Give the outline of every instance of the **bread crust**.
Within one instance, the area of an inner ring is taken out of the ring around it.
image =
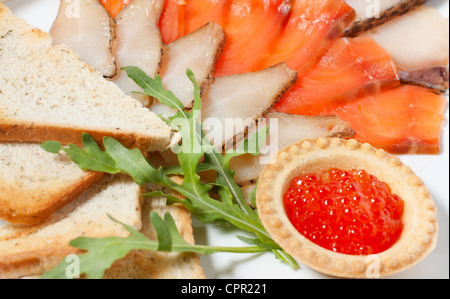
[[[47,271],[60,262],[62,257],[72,254],[80,254],[82,250],[66,245],[62,245],[55,248],[50,248],[43,250],[31,251],[9,256],[4,260],[0,262],[0,279],[14,279],[38,275]]]
[[[104,279],[205,279],[206,277],[203,269],[200,263],[199,255],[194,253],[179,253],[153,252],[142,250],[134,250],[122,259],[115,262],[105,273]],[[154,197],[152,198],[143,198],[142,211],[142,227],[141,232],[149,238],[156,241],[157,235],[150,220],[149,216],[151,212],[156,212],[163,218],[165,213],[170,213],[174,220],[181,237],[187,242],[191,244],[195,244],[191,215],[183,206],[179,204],[167,205],[165,197]],[[142,192],[155,191],[160,191],[183,198],[180,194],[159,186],[152,185],[148,190]],[[175,176],[171,179],[177,183],[181,184],[183,178]]]
[[[100,73],[79,59],[78,55],[66,46],[53,46],[51,37],[46,33],[25,23],[22,19],[15,17],[6,6],[0,4],[0,34],[2,67],[8,68],[1,80],[5,85],[0,94],[0,141],[39,142],[54,140],[81,145],[81,135],[85,132],[89,133],[101,144],[103,137],[108,136],[115,138],[129,148],[138,148],[143,151],[163,151],[170,141],[170,128],[153,113],[128,96],[113,83],[104,79]],[[102,114],[104,111],[103,107],[116,107],[105,112],[112,115],[91,115],[78,124],[79,118],[83,118],[90,109],[99,106],[103,109],[94,110]],[[34,89],[43,87],[47,91],[58,87],[58,92],[54,93],[34,94]],[[42,79],[41,72],[54,73],[51,79]],[[78,118],[73,117],[68,122],[62,112],[68,116],[80,115]],[[103,117],[112,122],[98,122]],[[73,109],[75,103],[80,109]],[[30,113],[22,113],[26,108]],[[119,119],[115,125],[111,124],[117,119]],[[14,70],[17,63],[21,66]],[[121,115],[117,112],[122,111]]]
[[[116,132],[97,130],[87,130],[83,128],[49,125],[44,123],[36,123],[0,117],[0,141],[13,142],[33,142],[58,141],[65,145],[71,143],[82,147],[82,140],[81,138],[83,133],[89,133],[97,142],[101,147],[103,144],[103,138],[107,136],[115,139],[128,148],[138,148],[144,152],[151,151],[162,151],[166,149],[167,144],[165,139],[162,141],[159,136],[143,136],[133,132],[124,131],[117,128]]]
[[[65,184],[60,186],[45,186],[45,189],[41,190],[36,194],[36,190],[32,189],[19,188],[15,188],[4,182],[0,182],[0,218],[12,224],[19,225],[35,225],[47,219],[52,213],[71,202],[75,199],[95,183],[101,180],[104,174],[99,172],[87,172],[85,176],[81,177],[78,181],[74,181],[69,184]]]
[[[141,206],[140,189],[130,177],[120,174],[118,175],[104,175],[102,180],[87,190],[74,201],[55,212],[39,224],[29,227],[14,227],[10,226],[0,227],[0,268],[0,279],[14,279],[39,275],[55,267],[64,258],[70,254],[82,254],[81,250],[69,245],[70,241],[82,236],[93,238],[100,238],[113,236],[122,237],[127,237],[130,233],[120,225],[111,220],[108,215],[131,226],[136,229],[140,229],[142,225],[141,216]]]

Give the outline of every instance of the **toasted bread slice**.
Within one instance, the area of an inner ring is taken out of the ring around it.
[[[153,151],[162,150],[168,145],[170,138],[170,128],[153,113],[136,100],[126,95],[118,86],[107,80],[95,69],[81,60],[72,50],[65,46],[52,46],[52,39],[48,34],[34,28],[12,14],[6,6],[0,4],[0,91],[0,141],[40,142],[50,140],[57,140],[63,143],[72,143],[80,145],[82,132],[89,132],[99,142],[105,136],[110,136],[118,140],[127,147],[136,147],[144,151]]]
[[[202,279],[206,278],[202,267],[198,255],[193,253],[176,253],[154,252],[140,250],[136,250],[131,252],[124,258],[115,262],[112,267],[105,272],[104,279]],[[192,225],[190,214],[185,208],[180,205],[176,205],[167,206],[165,198],[158,197],[154,198],[145,198],[143,202],[142,213],[142,232],[153,241],[158,239],[149,218],[150,212],[157,212],[162,218],[165,213],[170,213],[174,219],[181,236],[189,243],[195,244]]]
[[[73,200],[91,186],[102,178],[103,174],[99,172],[90,172],[81,170],[68,156],[62,153],[57,155],[48,153],[41,149],[39,144],[23,143],[0,143],[0,219],[16,224],[32,225],[42,221],[52,213]]]
[[[81,236],[96,238],[112,236],[125,237],[130,233],[120,225],[111,220],[108,215],[137,229],[141,229],[141,210],[140,187],[129,177],[125,175],[105,175],[102,179],[72,202],[55,212],[44,222],[35,226],[24,228],[20,228],[9,225],[0,226],[0,278],[18,278],[39,275],[54,267],[65,257],[69,254],[77,254],[82,253],[79,249],[69,246],[69,242]]]

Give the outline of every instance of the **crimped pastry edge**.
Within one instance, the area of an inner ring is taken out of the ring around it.
[[[436,204],[424,183],[408,166],[404,165],[398,157],[390,155],[383,150],[375,148],[369,144],[361,144],[353,139],[346,140],[338,138],[322,138],[311,140],[305,140],[282,149],[275,158],[272,164],[267,165],[261,175],[256,196],[258,212],[264,226],[272,237],[286,252],[290,254],[301,263],[321,273],[332,276],[350,278],[373,278],[390,276],[411,267],[427,256],[436,246],[438,229]],[[291,178],[298,174],[330,169],[332,167],[340,167],[345,169],[362,168],[389,184],[393,192],[400,196],[405,204],[403,219],[404,227],[401,237],[391,248],[379,254],[366,256],[347,255],[330,251],[315,244],[298,232],[290,222],[285,213],[282,198]]]

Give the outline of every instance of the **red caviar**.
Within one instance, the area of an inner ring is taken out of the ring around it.
[[[364,170],[355,170],[345,171],[333,168],[321,175],[317,174],[309,174],[294,178],[284,196],[285,209],[291,222],[301,234],[319,246],[340,253],[354,255],[364,255],[380,253],[388,249],[398,240],[403,228],[401,219],[405,205],[399,196],[392,194],[389,186]]]

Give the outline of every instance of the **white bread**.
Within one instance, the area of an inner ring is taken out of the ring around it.
[[[42,221],[52,213],[73,200],[91,186],[102,178],[103,174],[98,172],[90,172],[81,170],[66,154],[62,153],[55,155],[42,150],[38,144],[20,143],[0,143],[0,218],[11,223],[31,225]]]
[[[6,6],[0,5],[0,141],[40,142],[50,140],[57,140],[63,143],[72,143],[80,145],[82,132],[89,132],[99,143],[104,136],[110,136],[117,139],[127,147],[136,147],[144,151],[156,151],[165,149],[170,140],[170,128],[153,113],[136,100],[128,96],[113,83],[104,79],[100,73],[84,62],[67,46],[52,46],[52,39],[48,34],[32,27],[12,14]]]
[[[39,275],[55,266],[68,254],[80,254],[80,250],[68,245],[70,241],[80,236],[99,238],[112,236],[125,237],[130,234],[121,225],[114,222],[109,218],[108,214],[120,221],[137,229],[141,229],[141,209],[140,188],[130,177],[123,175],[105,175],[101,181],[97,183],[72,202],[54,213],[43,223],[32,227],[19,228],[8,225],[0,226],[0,278],[19,278],[29,276]]]
[[[106,175],[103,179],[73,202],[55,213],[44,223],[34,227],[20,228],[9,225],[0,226],[0,278],[36,278],[59,263],[67,254],[80,254],[79,250],[67,245],[69,241],[79,236],[100,237],[115,236],[124,237],[129,234],[119,226],[106,217],[107,212],[113,217],[138,229],[151,239],[156,240],[156,234],[149,218],[150,212],[154,211],[162,216],[166,213],[170,213],[174,219],[181,236],[189,243],[194,244],[193,230],[190,214],[185,208],[178,204],[167,206],[165,199],[160,197],[139,199],[140,188],[132,181],[124,175]],[[175,253],[153,252],[141,250],[134,250],[123,258],[117,261],[105,272],[104,279],[202,279],[206,278],[197,253]]]
[[[124,95],[119,89],[99,79],[100,74],[84,63],[69,49],[64,46],[51,46],[51,37],[36,29],[31,29],[27,24],[11,15],[7,8],[0,4],[0,53],[0,65],[9,71],[0,74],[0,140],[38,141],[53,140],[78,144],[80,136],[71,136],[85,131],[90,133],[99,140],[104,135],[115,137],[127,146],[135,146],[145,151],[164,149],[169,139],[170,129],[152,114],[143,112],[142,106]],[[96,237],[127,236],[128,232],[108,218],[107,214],[137,229],[144,223],[143,232],[154,239],[154,233],[148,218],[151,209],[162,213],[167,211],[171,212],[183,237],[189,242],[194,243],[191,219],[188,211],[178,205],[167,207],[164,199],[146,200],[144,214],[140,210],[139,187],[128,177],[121,175],[116,176],[91,173],[97,179],[103,178],[71,202],[47,215],[44,221],[31,227],[20,227],[0,222],[0,278],[36,277],[55,266],[68,254],[79,254],[79,250],[68,245],[70,241],[80,236]],[[125,258],[115,263],[113,268],[108,271],[104,278],[205,278],[197,255],[185,253],[175,254],[134,251]],[[21,169],[21,163],[30,162],[28,158],[19,161],[19,155],[29,150],[32,156],[42,151],[36,144],[0,143],[0,150]],[[64,154],[56,155],[45,153],[46,157],[27,166],[32,173],[30,177],[48,169],[39,169],[44,163],[64,165],[64,171],[78,167],[67,161]],[[105,127],[122,125],[120,121],[132,126],[131,133],[99,132]],[[92,110],[96,110],[87,119],[89,127],[98,126],[94,131],[76,128],[76,123]],[[33,108],[26,112],[18,107],[8,116],[10,106],[18,103]],[[148,125],[151,137],[131,136],[142,133],[141,122]],[[73,101],[66,110],[58,100],[58,96]],[[69,124],[55,125],[52,121],[60,115]],[[0,173],[0,177],[11,175],[8,164]],[[45,70],[51,68],[59,79],[54,81]],[[78,183],[74,173],[82,171],[73,169],[72,185]],[[128,109],[138,115],[118,115]],[[44,165],[53,171],[57,172],[57,165]],[[86,100],[86,95],[95,102],[92,108]],[[98,112],[96,105],[101,106],[102,111],[107,110],[107,115]],[[22,186],[27,180],[15,179]],[[41,189],[46,193],[49,189],[41,184]],[[86,188],[94,183],[79,184]],[[67,72],[74,76],[69,78],[63,75]],[[45,109],[41,109],[39,102],[44,102]],[[121,119],[109,119],[110,114]],[[30,105],[29,93],[33,93]],[[10,195],[7,204],[12,204]],[[6,181],[7,189],[12,186]],[[4,91],[9,95],[1,97]],[[12,95],[18,96],[13,102]],[[48,159],[57,159],[56,163]],[[44,76],[38,72],[39,67]],[[27,74],[22,77],[17,74]],[[64,181],[64,176],[59,178]]]
[[[198,255],[193,253],[177,253],[155,252],[140,250],[136,250],[131,252],[124,258],[115,262],[111,268],[106,271],[104,278],[107,279],[202,279],[206,278]],[[166,205],[166,198],[157,197],[155,198],[144,198],[142,210],[142,220],[143,226],[141,231],[148,237],[153,240],[157,240],[157,236],[151,223],[149,218],[150,212],[157,212],[162,218],[165,213],[170,213],[173,217],[180,234],[188,243],[195,244],[191,219],[189,212],[185,208],[180,205],[175,204],[170,206]]]

